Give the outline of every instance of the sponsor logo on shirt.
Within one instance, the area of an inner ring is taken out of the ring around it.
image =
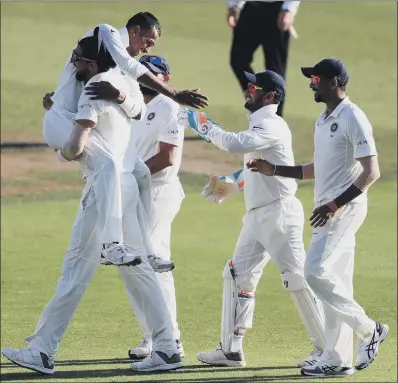
[[[150,122],[155,116],[155,113],[151,112],[148,116],[147,118]]]
[[[338,127],[338,124],[337,123],[333,123],[330,128],[331,132],[333,132],[333,133],[337,131]]]
[[[178,132],[178,130],[170,130],[169,129],[168,134],[177,134]]]
[[[79,105],[79,109],[81,109],[85,107],[86,107],[90,108],[91,106],[91,104],[87,103]]]
[[[361,140],[357,142],[356,145],[358,146],[366,144],[368,144],[367,140]]]

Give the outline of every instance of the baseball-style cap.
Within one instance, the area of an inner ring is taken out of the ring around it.
[[[276,73],[267,69],[266,71],[254,74],[248,72],[244,72],[245,75],[248,81],[254,85],[266,91],[272,92],[273,91],[279,94],[283,98],[286,92],[286,85],[283,77]]]
[[[324,59],[312,67],[302,67],[301,70],[304,76],[311,79],[311,76],[323,76],[331,79],[335,77],[338,79],[341,85],[346,85],[349,79],[349,75],[347,70],[343,63],[339,60],[335,59]]]
[[[160,56],[148,55],[143,55],[139,60],[139,62],[147,67],[152,73],[157,74],[169,75],[171,74],[170,69],[170,67],[168,63],[164,58]]]

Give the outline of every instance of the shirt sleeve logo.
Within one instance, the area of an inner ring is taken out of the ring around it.
[[[150,122],[155,116],[155,113],[151,112],[148,116],[147,118]]]

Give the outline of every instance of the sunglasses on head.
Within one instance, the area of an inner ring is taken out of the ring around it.
[[[258,90],[263,90],[262,88],[255,85],[251,83],[248,83],[247,88],[249,92],[250,93],[254,93]]]

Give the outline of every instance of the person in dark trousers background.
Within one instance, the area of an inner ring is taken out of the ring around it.
[[[233,39],[230,54],[230,64],[243,92],[247,89],[248,80],[243,72],[253,72],[251,64],[255,50],[261,45],[263,49],[265,60],[265,68],[279,74],[285,79],[286,73],[290,34],[293,34],[292,27],[295,15],[301,2],[288,0],[284,1],[236,1],[230,0],[228,3],[228,25],[233,28]],[[282,116],[284,103],[279,104],[278,115]],[[237,16],[238,9],[241,9],[239,19]]]

